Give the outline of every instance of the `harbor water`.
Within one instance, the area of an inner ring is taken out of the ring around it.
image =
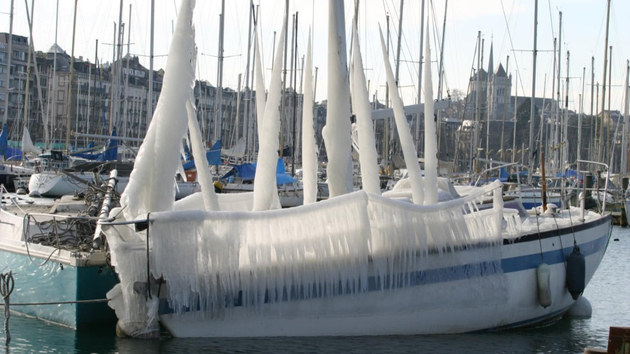
[[[607,348],[609,326],[630,326],[630,249],[630,228],[615,227],[605,257],[584,294],[593,307],[592,317],[588,319],[565,318],[547,327],[477,334],[421,336],[291,338],[211,339],[183,339],[171,338],[165,335],[160,340],[141,340],[116,337],[114,328],[100,328],[96,330],[76,331],[29,318],[12,315],[9,322],[11,341],[7,346],[4,329],[0,333],[0,353],[211,353],[414,353],[583,353],[586,347]]]

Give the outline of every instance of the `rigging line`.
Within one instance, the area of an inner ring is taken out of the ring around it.
[[[508,21],[506,15],[503,0],[501,0],[501,5],[503,16],[505,21],[509,39],[510,40],[510,44],[512,51],[514,51],[514,47],[511,33]],[[518,72],[520,71],[517,58],[515,54],[514,59],[515,64],[516,68],[517,73]],[[521,85],[522,92],[526,92],[524,89],[522,79],[520,83]],[[517,84],[518,86],[518,81]]]

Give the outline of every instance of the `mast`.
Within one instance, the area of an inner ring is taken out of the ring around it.
[[[8,116],[9,106],[9,93],[11,65],[12,51],[12,45],[13,23],[13,16],[14,0],[11,0],[10,11],[10,26],[8,42],[7,63],[6,77],[7,93],[5,100],[5,107],[3,119],[3,124],[2,129],[5,130],[7,129]]]
[[[77,12],[78,0],[75,0],[73,20],[72,48],[71,53],[70,67],[69,84],[68,88],[67,101],[66,130],[66,134],[65,147],[68,153],[70,150],[69,144],[70,132],[70,123],[71,113],[70,115],[72,86],[74,70],[73,71],[74,59],[75,40],[76,28],[76,18]]]
[[[425,0],[422,0],[421,7],[421,20],[420,43],[419,65],[418,72],[418,94],[417,103],[421,105],[422,99],[422,92],[423,54],[423,47],[425,19]],[[419,156],[420,154],[420,147],[422,146],[420,143],[420,111],[416,115],[415,134],[416,150]]]
[[[602,105],[600,113],[600,117],[601,117],[599,141],[603,138],[603,127],[605,107],[606,87],[606,77],[608,65],[608,49],[609,29],[610,7],[611,0],[607,0],[607,5],[606,29],[605,42],[604,65],[603,79],[602,90]],[[602,149],[605,144],[597,144],[598,148],[598,154],[597,161],[603,161]]]
[[[28,121],[29,105],[29,97],[30,83],[31,65],[30,67],[32,52],[31,48],[32,38],[32,21],[28,20],[29,30],[29,34],[30,38],[28,48],[26,71],[25,95],[24,106],[23,123],[23,127],[22,132],[27,126]],[[32,12],[32,16],[34,16],[34,1],[32,0],[31,4],[32,4],[31,10]],[[28,6],[27,9],[27,16],[30,20],[30,15],[28,15]],[[10,55],[13,53],[9,52],[8,54]]]
[[[603,162],[607,159],[611,161],[608,168],[612,169],[612,152],[608,142],[612,145],[615,143],[610,138],[612,127],[609,120],[606,125],[606,138],[604,141],[607,143],[603,144],[604,151],[603,154],[604,157]],[[611,90],[612,92],[611,84],[612,78],[611,80],[612,68],[612,51],[613,47],[611,46],[609,47],[610,55],[608,77],[608,110],[611,111]],[[604,127],[603,120],[602,121],[602,128]]]
[[[552,101],[550,117],[550,122],[553,121],[553,124],[550,124],[548,138],[551,142],[551,144],[544,144],[547,146],[546,153],[547,160],[550,160],[551,166],[550,166],[553,172],[554,166],[557,162],[554,158],[553,150],[557,143],[555,139],[555,132],[557,128],[555,122],[556,112],[558,108],[558,102],[554,98],[555,87],[556,79],[556,65],[557,55],[556,51],[557,45],[557,38],[554,38],[553,47],[553,69],[551,81],[552,81],[551,100]],[[553,157],[550,159],[549,157]]]
[[[281,99],[281,108],[280,106],[281,114],[280,141],[279,148],[280,152],[279,156],[283,158],[284,142],[285,133],[286,125],[286,114],[285,110],[286,100],[285,94],[287,85],[286,81],[287,71],[287,63],[288,35],[285,33],[284,41],[283,66],[282,88]],[[285,21],[284,26],[288,31],[289,4],[289,0],[285,0]]]
[[[518,108],[517,104],[518,94],[518,72],[515,72],[515,87],[514,108],[514,113],[513,134],[512,156],[511,162],[514,163],[516,160],[516,134],[517,112]]]
[[[564,167],[567,162],[568,158],[568,143],[567,139],[568,119],[569,118],[568,113],[568,103],[569,81],[569,65],[570,53],[571,52],[567,51],[567,65],[565,89],[565,107],[563,123],[562,136],[562,151],[561,170],[564,170]]]
[[[404,11],[403,13],[404,5],[404,0],[400,0],[400,9],[399,24],[398,31],[396,59],[396,69],[395,74],[396,82],[399,82],[399,74],[400,56],[401,47],[402,25],[403,17]]]
[[[221,0],[221,5],[222,3],[220,18],[219,43],[218,52],[217,82],[217,86],[215,98],[216,121],[215,122],[214,141],[222,140],[223,124],[223,108],[222,110],[223,92],[222,80],[223,70],[223,62],[224,58],[223,54],[224,34],[225,1],[226,0]]]
[[[594,64],[595,60],[593,55],[591,62],[591,88],[590,111],[590,135],[591,137],[589,141],[589,154],[588,158],[592,161],[594,160],[594,147],[593,143],[595,139],[596,135],[595,133],[596,129],[596,118],[594,115],[594,105],[595,75],[594,70],[595,66]]]
[[[505,161],[504,140],[505,126],[505,122],[507,114],[507,110],[509,99],[509,90],[505,90],[504,99],[504,112],[502,121],[501,138],[500,151],[501,149],[501,156],[500,154],[501,161]],[[506,87],[509,79],[507,75],[508,75],[509,69],[509,56],[508,54],[506,61],[506,66],[505,70],[506,76]]]
[[[442,38],[440,52],[440,57],[438,77],[438,85],[437,100],[441,100],[443,96],[442,94],[443,78],[444,49],[445,40],[446,20],[447,16],[448,0],[445,0],[445,9],[443,23],[442,34]],[[442,110],[438,110],[437,115],[437,124],[436,122],[438,155],[439,157],[439,153],[441,144],[441,128],[442,114]],[[427,47],[429,44],[427,42]]]
[[[580,96],[580,114],[578,117],[578,142],[577,155],[577,160],[582,160],[582,125],[584,113],[584,80],[586,76],[586,67],[582,67],[582,93]],[[578,174],[580,173],[580,169],[578,167]]]
[[[145,135],[150,123],[152,119],[153,111],[153,73],[154,51],[154,20],[155,0],[151,0],[151,5],[150,36],[150,43],[149,66],[149,85],[147,101],[147,115],[146,120]]]
[[[295,16],[294,41],[293,60],[293,75],[292,73],[293,81],[293,108],[292,137],[291,160],[292,164],[291,173],[294,178],[295,175],[295,160],[297,144],[296,142],[297,134],[296,128],[297,124],[297,93],[296,89],[298,52],[298,24],[299,12],[296,12]]]
[[[622,136],[621,159],[621,165],[620,174],[628,174],[628,140],[627,136],[630,129],[629,109],[629,105],[628,88],[630,84],[630,60],[627,60],[627,69],[625,85],[624,90],[625,97],[624,110],[624,123]]]
[[[244,115],[244,134],[246,142],[246,155],[251,159],[250,153],[248,153],[251,146],[250,135],[250,126],[251,118],[249,114],[252,97],[252,86],[250,86],[250,70],[251,48],[253,13],[254,9],[253,4],[253,0],[250,0],[249,18],[248,27],[247,61],[246,68],[245,86],[244,90],[247,91],[248,96],[245,100]]]
[[[559,15],[559,23],[558,46],[558,52],[557,69],[556,100],[557,106],[555,118],[555,127],[554,140],[556,143],[556,147],[554,153],[554,164],[557,169],[561,169],[560,160],[560,152],[558,148],[558,144],[560,140],[559,134],[560,130],[559,122],[561,121],[560,117],[561,93],[561,62],[562,34],[562,13],[560,10]]]
[[[481,31],[478,31],[478,41],[477,48],[481,49],[477,52],[477,68],[476,91],[475,120],[473,135],[473,142],[471,147],[472,151],[470,158],[474,159],[470,165],[472,169],[473,177],[477,170],[477,161],[478,163],[477,155],[478,133],[479,126],[480,122],[480,114],[481,92],[481,54],[482,50],[481,43]]]
[[[529,161],[530,168],[534,168],[534,150],[533,139],[535,116],[535,103],[534,101],[535,97],[536,75],[537,42],[537,24],[538,4],[538,0],[535,0],[534,25],[534,35],[533,58],[533,64],[532,87],[532,91],[530,109],[530,121],[529,144]],[[531,179],[532,175],[531,170],[528,174],[527,184],[531,184]]]

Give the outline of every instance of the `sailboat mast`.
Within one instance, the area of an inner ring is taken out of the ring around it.
[[[129,80],[130,72],[130,57],[131,59],[130,48],[131,25],[132,7],[132,3],[129,6],[129,19],[127,29],[128,40],[127,43],[127,51],[126,70],[124,92],[124,103],[123,126],[123,136],[129,136],[127,131],[128,127],[128,113],[129,109],[128,108],[129,104],[128,95]]]
[[[621,161],[621,165],[620,174],[628,174],[628,140],[627,136],[630,129],[629,109],[629,105],[628,88],[630,84],[630,60],[627,60],[627,68],[626,79],[624,89],[625,98],[624,109],[624,124],[622,136]]]
[[[607,5],[606,31],[605,40],[604,66],[603,76],[602,95],[601,103],[602,105],[600,113],[601,120],[600,127],[599,142],[603,137],[603,125],[605,108],[606,86],[606,79],[608,64],[608,49],[609,29],[610,7],[611,0],[607,0]],[[598,151],[597,161],[603,161],[602,149],[605,144],[601,144],[601,143],[596,145],[599,146]]]
[[[533,58],[533,66],[532,85],[532,89],[530,109],[530,121],[529,144],[529,165],[533,170],[534,164],[534,150],[533,139],[535,116],[535,102],[536,72],[537,44],[537,24],[538,4],[538,0],[535,1],[534,22],[534,35]],[[528,174],[527,183],[531,184],[532,175],[531,170]]]
[[[567,130],[569,127],[569,62],[570,54],[567,49],[567,76],[564,91],[564,119],[562,123],[562,158],[560,168],[564,170],[564,165],[569,158],[569,143],[567,140]]]
[[[500,157],[501,161],[505,162],[504,140],[505,126],[505,122],[507,114],[507,110],[509,99],[510,90],[506,89],[504,93],[504,109],[502,122],[501,137],[500,149],[501,153]],[[507,80],[509,80],[508,75],[507,77],[509,70],[509,56],[508,54],[506,61],[505,74],[506,72],[506,87],[508,82]]]
[[[594,105],[595,75],[594,70],[595,66],[594,62],[595,62],[594,56],[592,56],[591,65],[591,88],[590,111],[590,135],[591,137],[589,143],[589,154],[588,158],[592,161],[594,160],[594,147],[597,146],[593,144],[596,136],[595,130],[596,124],[595,126],[596,119],[594,116]]]
[[[219,43],[218,54],[217,80],[216,99],[215,104],[216,116],[214,136],[215,137],[214,141],[221,140],[222,136],[223,128],[223,108],[222,110],[223,92],[222,80],[223,70],[223,62],[224,58],[223,53],[224,23],[225,11],[225,0],[222,0],[222,4],[220,18]]]
[[[8,42],[7,63],[6,77],[7,93],[5,100],[5,106],[3,120],[3,129],[5,129],[8,121],[9,101],[9,93],[10,73],[12,53],[12,48],[13,20],[13,16],[14,0],[11,0],[10,11],[10,25]]]
[[[477,155],[478,133],[480,122],[480,115],[481,93],[481,54],[482,50],[481,41],[481,31],[478,31],[478,41],[477,48],[479,48],[477,55],[477,68],[476,91],[475,120],[473,135],[473,142],[471,148],[471,165],[473,176],[477,171],[477,166],[478,160]]]
[[[149,85],[147,101],[147,115],[146,119],[145,134],[151,121],[153,113],[153,74],[154,52],[154,20],[155,0],[151,0],[151,5],[150,36],[150,43],[149,66]]]
[[[582,91],[580,97],[580,110],[578,118],[578,132],[577,151],[577,155],[576,153],[577,160],[581,160],[582,142],[582,136],[583,114],[584,109],[583,105],[585,85],[585,71],[587,69],[583,66],[582,85]],[[579,174],[579,167],[578,172]]]
[[[425,19],[425,0],[422,0],[421,5],[421,20],[420,43],[419,65],[418,72],[418,104],[421,104],[422,100],[422,91],[423,59],[423,47]],[[420,144],[420,111],[416,115],[415,134],[416,150],[419,156],[420,154],[420,148],[423,144]]]
[[[29,99],[31,66],[30,63],[31,63],[32,49],[31,51],[32,35],[32,21],[28,20],[29,30],[29,37],[30,35],[29,41],[27,59],[26,72],[25,95],[24,105],[23,124],[23,129],[27,127],[28,118],[29,110]],[[29,18],[34,15],[34,1],[32,0],[31,5],[31,10],[32,14],[28,16],[28,7],[26,8],[27,12],[27,17]]]
[[[559,26],[558,43],[557,58],[558,56],[557,64],[557,68],[556,101],[557,106],[555,118],[555,127],[554,140],[556,144],[554,154],[554,163],[557,170],[561,169],[560,164],[560,152],[558,148],[558,144],[560,140],[560,134],[559,136],[560,129],[561,99],[561,59],[562,37],[562,13],[560,10],[559,15]]]
[[[250,134],[250,126],[251,118],[249,114],[252,97],[252,86],[250,86],[250,70],[251,48],[253,13],[254,9],[253,4],[253,0],[250,0],[249,12],[248,33],[247,55],[245,85],[245,91],[247,91],[248,96],[245,100],[244,115],[244,132],[243,134],[245,138],[246,144],[245,154],[251,159],[249,152],[251,147]]]
[[[68,89],[67,99],[66,130],[66,134],[65,147],[68,152],[70,151],[69,141],[70,135],[71,104],[73,75],[74,73],[74,53],[75,45],[76,23],[76,18],[77,12],[78,0],[75,0],[73,20],[73,25],[72,44],[70,64],[70,69]]]

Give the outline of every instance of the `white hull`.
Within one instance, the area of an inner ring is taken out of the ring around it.
[[[568,255],[572,250],[573,238],[572,234],[565,234],[562,239],[552,236],[543,240],[544,254],[550,258],[552,305],[544,309],[538,302],[537,293],[536,266],[541,262],[538,238],[527,242],[507,244],[501,249],[503,273],[486,277],[466,277],[457,280],[418,285],[396,290],[370,291],[366,293],[265,305],[262,309],[254,310],[241,307],[232,309],[224,318],[212,320],[200,318],[199,314],[189,312],[182,315],[169,314],[160,316],[161,323],[176,337],[255,337],[278,336],[341,336],[386,335],[441,334],[494,330],[528,326],[557,319],[573,305],[574,301],[565,286],[566,262],[551,263],[555,253],[559,256],[560,244],[565,245],[564,254]],[[593,248],[586,258],[586,282],[591,279],[604,254],[608,242],[610,220],[592,228],[577,232],[576,236],[584,254],[586,249]],[[436,263],[444,263],[440,256],[435,255]],[[514,272],[512,267],[524,268]],[[514,259],[523,257],[523,263]]]
[[[447,217],[431,207],[412,206],[408,203],[356,192],[343,198],[296,208],[254,213],[163,212],[151,214],[151,272],[154,278],[164,277],[166,284],[161,286],[159,306],[146,304],[147,294],[133,289],[147,281],[146,242],[118,228],[107,234],[112,250],[112,259],[120,275],[127,310],[116,309],[119,319],[137,316],[147,319],[146,308],[159,308],[159,320],[175,337],[342,336],[377,335],[440,334],[494,330],[532,325],[558,319],[574,302],[566,287],[566,260],[576,241],[586,259],[585,282],[590,280],[604,255],[611,232],[611,218],[588,212],[583,222],[579,221],[579,211],[575,208],[560,215],[519,216],[517,210],[501,208],[499,189],[494,208],[456,215],[458,208],[471,208],[470,202],[488,190],[481,190],[477,194],[444,203],[441,209],[450,210]],[[536,268],[543,262],[550,266],[551,306],[544,308],[538,302]],[[158,285],[151,286],[155,302]],[[502,216],[502,225],[498,230],[497,218]],[[197,301],[206,302],[203,311]],[[469,234],[463,239],[458,238],[459,233]],[[327,224],[340,229],[333,232]],[[172,239],[174,231],[180,237]]]
[[[66,195],[73,195],[78,192],[87,190],[87,185],[63,173],[49,172],[32,174],[28,184],[30,194],[39,196],[56,198]],[[93,173],[85,172],[72,172],[73,175],[85,181],[93,181],[94,177]],[[119,177],[116,187],[116,192],[121,193],[127,185],[129,177]],[[100,174],[101,181],[107,182],[109,175]]]

